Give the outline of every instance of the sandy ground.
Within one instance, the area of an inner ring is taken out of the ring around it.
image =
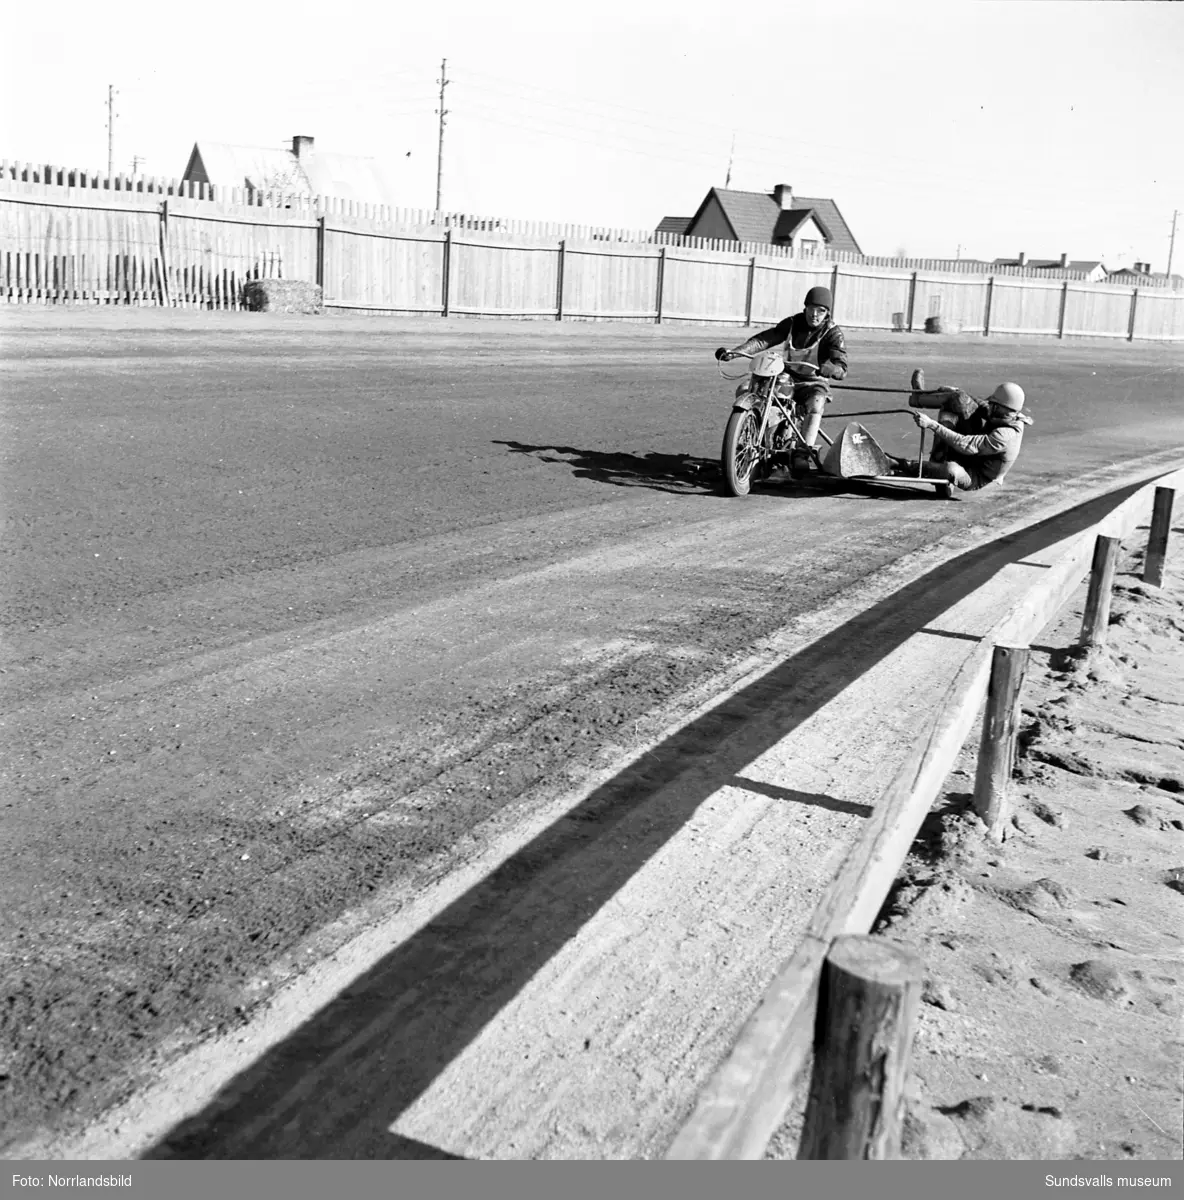
[[[1028,384],[1039,420],[1011,486],[989,504],[771,488],[737,506],[689,470],[714,459],[731,389],[705,366],[720,332],[334,320],[313,323],[200,314],[3,313],[5,634],[0,823],[12,866],[3,878],[0,1109],[8,1151],[113,1153],[541,1157],[653,1155],[736,1028],[893,760],[859,727],[810,779],[734,778],[793,728],[825,748],[824,706],[1021,549],[1005,530],[1176,459],[1184,442],[1179,353],[1163,348],[853,338],[867,384],[898,386],[914,365],[977,390],[1004,371]],[[604,1066],[602,1106],[549,1130],[531,1122],[532,1098],[567,1053],[591,1054]],[[306,1129],[308,1063],[367,1059],[368,1081]],[[85,1140],[95,1115],[168,1079],[171,1106]],[[513,1072],[503,1036],[534,1001],[568,994],[585,1007],[553,1012],[546,1036],[527,1022]],[[891,742],[941,673],[938,661],[919,665],[903,708],[873,716]],[[260,1083],[256,1060],[276,1086],[256,1122],[221,1120]],[[670,889],[681,889],[686,938],[653,942]],[[584,964],[609,953],[629,969],[608,997]],[[1024,543],[1032,552],[1098,517],[1089,507]],[[867,421],[886,443],[914,439],[887,417]],[[375,1014],[402,1026],[376,1057]],[[656,1027],[675,1031],[657,1056],[641,1035]],[[638,1097],[652,1107],[653,1124],[637,1128]],[[683,1063],[675,1088],[656,1061]],[[520,1064],[532,1053],[550,1064],[533,1075]]]
[[[914,1095],[904,1133],[907,1158],[1180,1159],[1184,1124],[1184,1060],[1181,1021],[1184,974],[1181,913],[1184,879],[1184,568],[1178,550],[1162,590],[1141,584],[1141,554],[1130,555],[1117,579],[1107,646],[1086,656],[1077,649],[1085,590],[1036,641],[1023,699],[1022,749],[1013,790],[1014,813],[1003,846],[993,845],[967,807],[973,787],[973,739],[925,829],[876,931],[920,949],[928,974],[914,1054]]]

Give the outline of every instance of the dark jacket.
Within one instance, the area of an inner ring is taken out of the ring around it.
[[[961,399],[975,406],[969,414],[961,417],[953,430],[941,424],[933,430],[934,437],[943,443],[949,458],[957,461],[970,475],[975,489],[994,483],[999,484],[1019,455],[1025,425],[1031,424],[1031,419],[1022,413],[1012,413],[1002,418],[991,417],[987,400],[977,401],[962,392]]]
[[[818,342],[819,375],[839,380],[845,377],[848,366],[844,332],[829,316],[816,328],[812,330],[806,322],[804,313],[797,313],[774,326],[758,333],[737,347],[739,351],[750,354],[788,344],[795,349],[802,349]]]

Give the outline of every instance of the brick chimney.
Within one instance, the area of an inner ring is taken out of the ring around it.
[[[1017,259],[1018,266],[1023,267],[1026,263],[1026,253],[1022,251],[1018,255],[1018,261]]]
[[[793,199],[793,191],[791,185],[781,183],[774,186],[773,193],[773,197],[779,208],[783,211],[788,211],[792,209]]]
[[[292,138],[292,152],[297,159],[299,161],[312,155],[314,146],[314,138],[310,136],[297,135]]]
[[[1063,268],[1067,268],[1068,264],[1067,252],[1062,252],[1060,259],[1060,266],[1063,270]]]

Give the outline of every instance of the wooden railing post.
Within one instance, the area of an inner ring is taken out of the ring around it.
[[[837,303],[839,272],[839,265],[837,261],[832,267],[831,278],[831,289],[832,307],[831,313],[832,319],[835,315],[835,307]]]
[[[984,337],[989,336],[994,284],[994,275],[988,277],[987,283],[986,296],[984,315],[984,326],[983,333]]]
[[[560,239],[558,246],[556,289],[556,321],[563,321],[563,306],[565,271],[566,253],[566,239]]]
[[[756,256],[752,255],[750,259],[748,272],[744,320],[746,329],[752,325],[752,311],[755,287],[756,263]]]
[[[655,322],[660,324],[662,320],[664,283],[667,247],[663,245],[659,250],[657,270],[656,297],[656,313]]]
[[[1135,287],[1132,292],[1128,326],[1127,341],[1133,341],[1139,292],[1139,288]]]
[[[1009,788],[1014,767],[1022,688],[1030,657],[1030,647],[995,645],[984,716],[973,798],[974,810],[986,826],[990,837],[1000,843],[1003,839],[1003,831],[1009,816]]]
[[[1112,585],[1120,542],[1120,538],[1098,535],[1095,544],[1088,591],[1080,641],[1081,646],[1096,647],[1104,644],[1108,628]]]
[[[918,278],[918,273],[914,270],[911,275],[909,290],[907,307],[906,330],[911,333],[913,330],[915,302]]]
[[[1156,587],[1162,586],[1170,531],[1175,490],[1171,488],[1163,487],[1155,487],[1153,510],[1142,578],[1144,582]]]
[[[836,937],[824,964],[819,994],[813,1069],[798,1159],[878,1160],[899,1158],[907,1075],[924,973],[919,955],[903,946],[861,934]]]
[[[1058,324],[1058,339],[1064,339],[1067,306],[1067,299],[1069,287],[1068,280],[1065,280],[1062,287],[1060,302]]]

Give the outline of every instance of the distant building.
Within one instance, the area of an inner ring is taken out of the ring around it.
[[[692,218],[664,217],[655,232],[693,237],[786,246],[799,255],[824,254],[828,251],[845,251],[857,254],[863,253],[833,199],[795,197],[790,185],[778,184],[770,194],[717,188],[710,189]]]
[[[1136,262],[1130,267],[1119,269],[1108,274],[1108,279],[1121,283],[1134,285],[1143,284],[1159,286],[1167,286],[1177,289],[1184,288],[1184,277],[1174,273],[1170,275],[1153,272],[1150,263]]]
[[[215,142],[195,142],[182,180],[210,184],[218,188],[239,188],[251,193],[274,191],[301,197],[323,196],[362,203],[399,206],[406,198],[377,159],[315,150],[313,137],[295,136],[290,149],[247,146]]]
[[[685,235],[693,219],[689,217],[677,217],[669,216],[663,218],[657,227],[655,232],[663,234]]]
[[[1015,258],[996,258],[991,265],[998,267],[1005,266],[1022,268],[1033,271],[1046,270],[1069,271],[1081,273],[1089,282],[1097,282],[1107,277],[1107,270],[1100,260],[1069,260],[1066,252],[1057,259],[1029,259],[1023,251]]]

